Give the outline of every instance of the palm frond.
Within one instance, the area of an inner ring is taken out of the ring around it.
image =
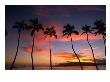
[[[40,30],[44,30],[43,26],[41,25],[43,24],[38,24],[38,26]]]
[[[44,37],[44,39],[48,36],[47,33]]]
[[[91,26],[87,25],[83,26],[82,27],[83,32],[87,33],[91,33],[92,29],[91,30]]]
[[[95,36],[99,33],[98,32],[94,32]]]
[[[54,34],[54,35],[57,40],[57,35]]]
[[[64,36],[68,35],[68,33],[64,32],[63,35]]]
[[[95,27],[91,28],[95,31],[94,34],[100,34],[98,35],[102,34],[100,35],[106,35],[106,28],[105,23],[101,20],[96,20],[94,23]]]
[[[74,30],[75,31],[71,32],[77,35],[79,35],[79,32]]]
[[[26,25],[24,22],[25,21],[19,21],[21,22],[16,22],[15,25],[14,24],[12,28],[17,29],[18,33],[19,33],[23,30],[25,29]]]
[[[54,28],[55,27],[48,28],[50,27],[47,27],[44,32],[44,36],[45,34],[47,36],[48,34],[51,38],[53,35],[56,39],[57,38],[56,31]]]
[[[61,32],[63,32],[63,36],[66,36],[67,34],[67,37],[71,36],[72,34],[73,33],[77,35],[79,34],[78,31],[75,30],[75,26],[73,24],[72,26],[69,24],[68,24],[63,27],[63,31]]]
[[[31,38],[34,34],[35,32],[34,28],[31,32]]]
[[[85,34],[87,32],[82,32],[81,35]]]
[[[31,24],[30,26],[29,24],[28,27],[27,25],[25,29],[27,30],[31,30],[32,28]]]

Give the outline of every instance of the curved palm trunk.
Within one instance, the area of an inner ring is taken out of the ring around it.
[[[33,58],[33,53],[34,45],[35,33],[34,33],[33,37],[33,41],[31,54],[32,66],[32,70],[34,70]]]
[[[50,51],[50,65],[52,71],[52,59],[51,50],[50,39],[49,37],[49,41]]]
[[[105,57],[106,55],[106,40],[104,36],[103,35],[103,39],[105,47]]]
[[[82,63],[81,63],[79,58],[74,49],[72,42],[72,37],[71,39],[72,49],[78,60],[82,70],[83,70],[83,68]]]
[[[89,42],[88,37],[88,33],[87,36],[87,41],[91,49],[94,61],[94,63],[96,67],[97,71],[98,69],[98,68],[95,57],[92,46],[91,45]]]
[[[19,34],[18,39],[18,41],[16,53],[14,59],[10,68],[10,70],[12,70],[17,56],[19,47],[20,36],[20,32],[17,34]]]

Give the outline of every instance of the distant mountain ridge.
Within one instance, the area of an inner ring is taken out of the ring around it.
[[[54,66],[80,66],[79,62],[70,62],[66,63],[61,63]],[[94,63],[82,62],[81,62],[83,66],[95,66],[95,64]],[[97,63],[97,65],[106,65],[106,62],[101,62],[103,63]]]

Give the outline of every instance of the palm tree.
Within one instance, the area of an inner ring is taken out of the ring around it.
[[[53,35],[56,39],[57,38],[56,31],[54,28],[55,27],[48,28],[48,26],[44,32],[44,36],[45,35],[44,39],[47,37],[45,36],[49,36],[49,40],[50,52],[50,65],[52,71],[52,61],[51,48],[51,43],[50,39]]]
[[[16,53],[13,61],[10,68],[12,70],[15,62],[16,60],[16,58],[18,54],[19,45],[21,33],[23,29],[24,31],[25,26],[26,28],[26,23],[25,25],[24,21],[20,21],[22,22],[16,22],[14,26],[12,27],[15,29],[17,29],[18,33],[18,41]]]
[[[98,71],[98,68],[95,57],[92,46],[91,45],[89,41],[89,33],[92,33],[91,26],[86,25],[82,27],[83,33],[81,34],[86,34],[87,36],[87,40],[88,44],[90,47],[93,57],[96,68]]]
[[[38,19],[39,18],[37,18],[29,20],[30,23],[31,24],[26,27],[26,30],[31,30],[31,37],[33,38],[32,49],[31,54],[32,66],[32,70],[34,70],[33,58],[33,54],[34,44],[35,36],[35,32],[39,32],[40,30],[44,30],[44,27],[43,29],[42,24],[39,24]]]
[[[96,20],[94,23],[95,27],[91,28],[94,30],[95,30],[97,31],[93,34],[97,35],[98,34],[103,36],[103,39],[105,47],[105,57],[106,55],[106,28],[105,23],[101,20]]]
[[[73,43],[72,36],[70,35],[74,34],[78,35],[79,33],[80,32],[76,31],[74,25],[72,27],[70,24],[66,24],[68,25],[65,25],[63,29],[64,29],[63,32],[63,36],[66,36],[67,34],[67,38],[70,37],[71,37],[71,41],[72,49],[80,64],[82,71],[83,69],[83,67],[81,62],[77,54],[74,49],[73,45],[72,41]]]

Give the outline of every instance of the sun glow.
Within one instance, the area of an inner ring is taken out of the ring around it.
[[[92,63],[94,62],[91,60],[86,60],[80,59],[80,62]],[[79,62],[78,59],[74,59],[72,60],[67,60],[70,62]]]

